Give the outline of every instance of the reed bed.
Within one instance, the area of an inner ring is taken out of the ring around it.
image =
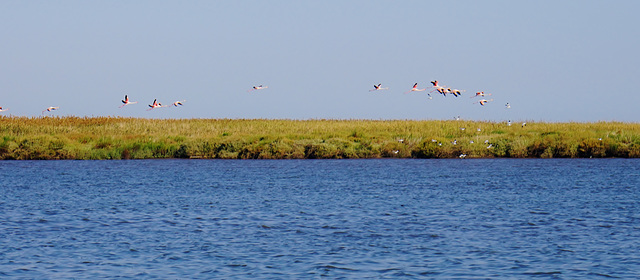
[[[526,126],[501,122],[441,120],[416,121],[412,120],[278,120],[256,119],[152,119],[109,117],[0,117],[0,159],[136,159],[171,158],[259,159],[399,158],[454,158],[463,155],[467,158],[563,158],[608,157],[635,158],[640,157],[640,125],[635,123],[608,122],[586,123],[554,123],[528,122]]]

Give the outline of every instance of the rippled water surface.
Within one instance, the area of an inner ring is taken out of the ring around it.
[[[278,161],[192,160],[91,161],[1,161],[0,169],[0,279],[132,278],[243,279],[306,279],[327,278],[361,279],[365,278],[482,279],[569,279],[640,278],[640,160],[614,159],[523,160],[509,159],[473,160],[296,160]]]

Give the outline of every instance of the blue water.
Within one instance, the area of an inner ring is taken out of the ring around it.
[[[295,160],[279,161],[189,160],[82,161],[0,161],[0,279],[128,278],[133,279],[365,279],[569,279],[640,278],[640,160],[618,159],[572,159],[388,160]]]

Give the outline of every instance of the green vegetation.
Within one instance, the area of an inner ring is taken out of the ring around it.
[[[514,157],[518,158],[635,157],[640,157],[640,125],[633,123],[605,122],[591,123],[528,123],[524,128],[519,125],[508,126],[504,123],[474,121],[346,120],[281,120],[177,119],[166,120],[110,117],[50,117],[38,118],[16,117],[0,117],[0,159],[126,159],[181,158],[258,159],[370,158],[396,157],[409,158],[453,158],[465,153],[470,158]]]

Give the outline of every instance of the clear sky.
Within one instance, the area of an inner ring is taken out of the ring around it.
[[[10,109],[0,115],[39,116],[47,106],[60,106],[59,110],[49,114],[60,116],[117,116],[153,118],[380,119],[451,119],[456,116],[471,120],[515,120],[565,122],[621,121],[640,122],[640,1],[346,1],[18,1],[0,0],[0,106]],[[448,86],[467,91],[459,98],[432,93],[433,99],[428,99],[425,92],[403,94],[416,83],[423,89],[436,79]],[[184,107],[146,110],[155,98],[166,105],[178,100],[186,100]],[[489,92],[494,101],[483,106],[472,103],[480,98],[470,98],[477,91]],[[125,94],[138,104],[118,108]],[[390,90],[369,92],[378,82]],[[253,85],[269,86],[264,90],[247,92]]]

